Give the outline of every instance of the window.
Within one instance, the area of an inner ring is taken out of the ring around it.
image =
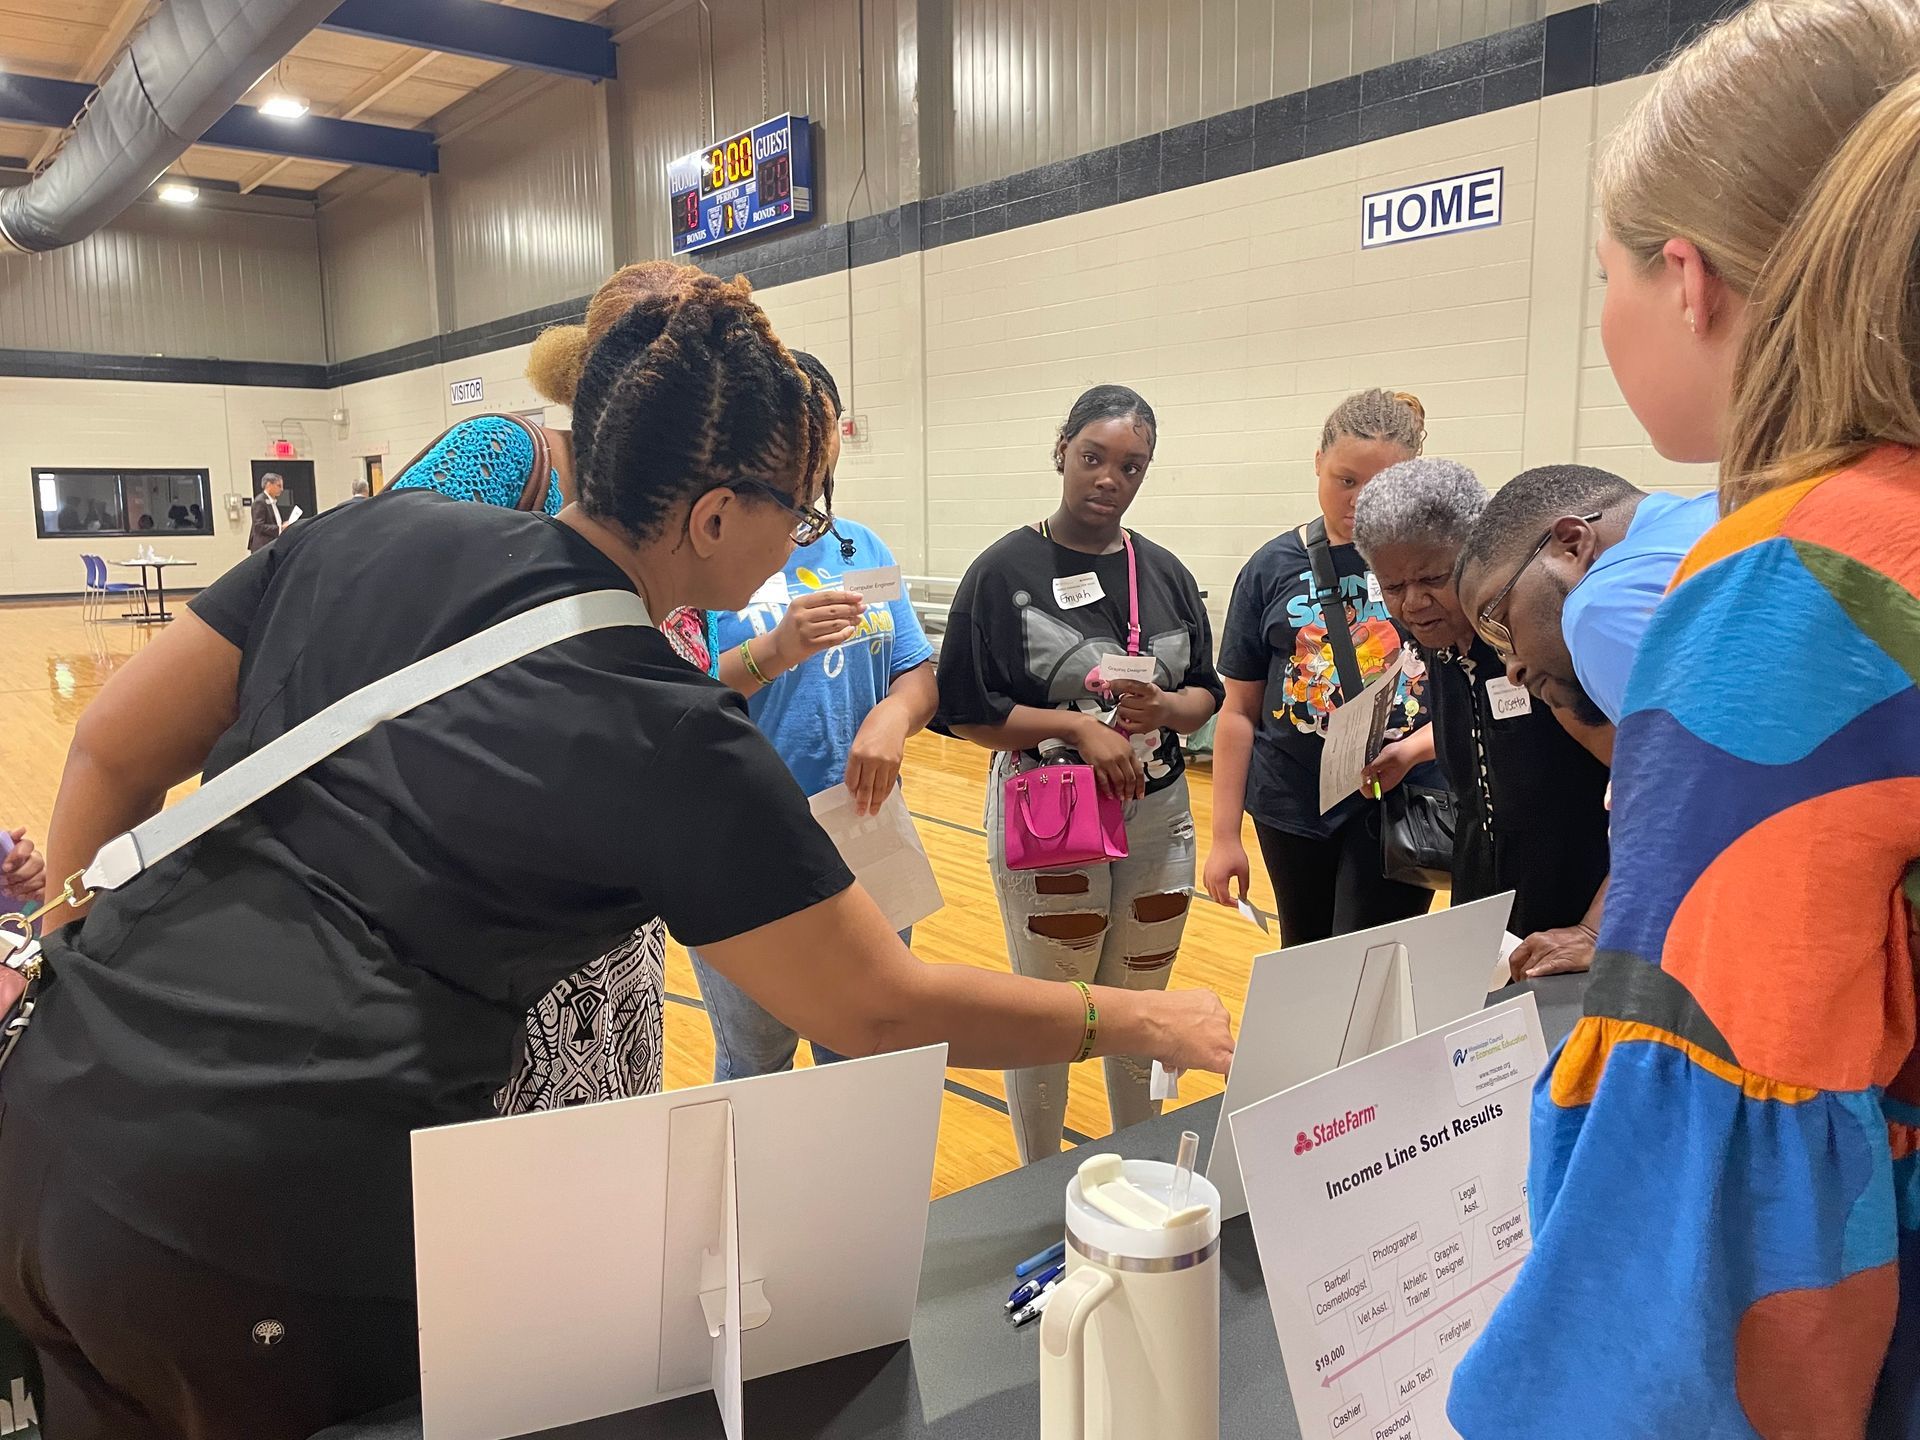
[[[208,471],[204,470],[127,470],[35,468],[33,475],[37,529],[40,538],[79,538],[104,536],[135,536],[158,533],[194,535],[213,535]]]

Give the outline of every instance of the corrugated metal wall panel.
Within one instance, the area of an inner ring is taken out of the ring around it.
[[[436,219],[444,228],[437,252],[450,271],[454,314],[441,316],[444,328],[463,328],[589,294],[612,270],[608,163],[600,105],[595,87],[562,83],[535,93],[530,99],[441,144]]]
[[[330,361],[343,361],[398,347],[433,333],[432,280],[425,209],[427,181],[422,177],[398,174],[372,189],[328,204],[319,214]]]
[[[44,254],[0,256],[0,347],[100,354],[154,355],[323,364],[326,358],[317,225],[311,217],[249,213],[208,205],[186,209],[142,204],[129,208],[112,226],[72,246]]]
[[[789,110],[816,120],[816,203],[828,221],[876,213],[900,204],[898,126],[900,122],[897,6],[915,0],[865,0],[866,180],[861,189],[860,0],[710,0],[713,122],[722,137]],[[670,162],[712,140],[709,123],[708,36],[700,8],[689,4],[650,24],[622,46],[616,120],[631,141],[642,253],[670,254],[665,180]]]
[[[1535,21],[1569,0],[1050,0],[950,0],[953,97],[951,188],[966,187]]]

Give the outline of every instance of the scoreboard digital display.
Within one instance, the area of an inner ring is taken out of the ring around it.
[[[784,225],[812,214],[811,128],[807,117],[788,115],[762,122],[751,129],[671,162],[668,177],[673,254],[679,255]]]

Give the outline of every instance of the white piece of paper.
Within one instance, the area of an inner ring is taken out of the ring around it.
[[[1264,933],[1271,933],[1270,920],[1277,921],[1277,917],[1269,914],[1245,899],[1237,901],[1237,909],[1241,916],[1256,926]]]
[[[1063,609],[1080,608],[1104,599],[1104,590],[1097,575],[1091,571],[1078,575],[1054,579],[1052,583],[1056,603]]]
[[[301,518],[303,514],[302,508],[296,505],[291,512],[282,523],[282,529],[290,526]]]
[[[1152,1062],[1150,1074],[1150,1100],[1157,1101],[1178,1098],[1179,1092],[1179,1080],[1184,1071],[1179,1069],[1168,1070],[1156,1059]]]
[[[1510,957],[1523,941],[1510,932],[1503,932],[1500,942],[1498,958],[1490,975],[1487,990],[1490,995],[1512,983]]]
[[[790,604],[790,593],[787,575],[783,570],[769,577],[750,598],[748,608],[763,605],[783,609]]]
[[[897,565],[848,571],[843,577],[838,589],[859,595],[869,604],[897,601],[903,597],[902,569]]]
[[[1366,582],[1366,591],[1369,602],[1376,603],[1384,603],[1382,590],[1376,575],[1372,572],[1368,571],[1365,578]]]
[[[1529,994],[1470,1019],[1439,1027],[1231,1115],[1265,1284],[1303,1437],[1389,1436],[1434,1440],[1455,1435],[1445,1416],[1454,1367],[1480,1335],[1531,1246],[1525,1186],[1529,1146],[1527,1085],[1546,1060],[1534,997]]]
[[[1531,713],[1531,695],[1524,687],[1516,685],[1502,675],[1488,678],[1486,685],[1487,693],[1492,719],[1498,721],[1521,717]]]
[[[898,785],[873,816],[863,817],[857,813],[853,794],[842,783],[809,798],[810,809],[860,883],[881,910],[892,930],[901,931],[937,912],[945,902]]]
[[[1378,753],[1398,680],[1411,652],[1404,646],[1391,665],[1387,666],[1356,698],[1339,706],[1330,714],[1320,763],[1320,807],[1322,815],[1360,789],[1365,768]]]
[[[1150,684],[1155,682],[1158,660],[1151,655],[1104,654],[1099,661],[1101,678],[1108,683],[1119,682]]]

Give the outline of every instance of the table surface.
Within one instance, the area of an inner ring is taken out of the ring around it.
[[[111,564],[123,568],[143,568],[194,567],[198,562],[170,559],[147,559],[113,560]]]
[[[911,1342],[756,1380],[744,1387],[747,1432],[835,1440],[864,1440],[908,1436],[956,1440],[1039,1433],[1037,1324],[1016,1332],[1001,1315],[1015,1262],[1059,1240],[1064,1189],[1084,1156],[1069,1151],[933,1203]],[[1223,1440],[1300,1440],[1249,1220],[1244,1216],[1226,1223],[1222,1230],[1221,1433]],[[724,1440],[713,1395],[702,1393],[643,1410],[546,1431],[529,1440]],[[1172,1159],[1183,1129],[1201,1133],[1203,1166],[1221,1105],[1217,1096],[1091,1144],[1130,1156]],[[1534,992],[1550,1049],[1567,1035],[1581,1012],[1587,976],[1570,974],[1512,986],[1488,998],[1493,1004]],[[313,1440],[422,1440],[417,1401],[322,1433]]]

